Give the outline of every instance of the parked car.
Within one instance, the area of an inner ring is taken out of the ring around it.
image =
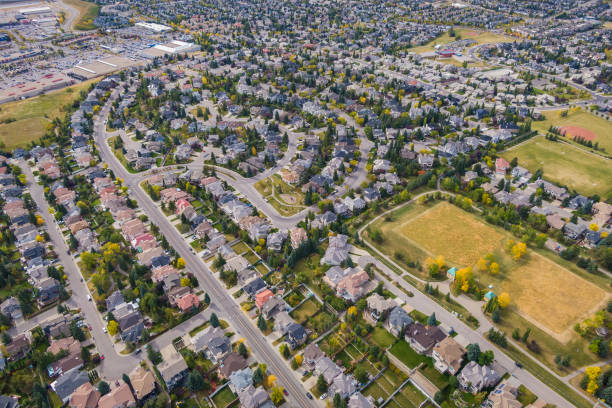
[[[306,395],[308,398],[312,400],[313,398],[314,397],[310,394],[312,393],[307,392]]]

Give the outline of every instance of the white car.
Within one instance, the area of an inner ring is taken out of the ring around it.
[[[320,400],[325,400],[323,399],[327,398],[327,393],[323,393],[320,397]]]
[[[107,333],[107,329],[105,326],[103,329],[104,334],[105,333]]]

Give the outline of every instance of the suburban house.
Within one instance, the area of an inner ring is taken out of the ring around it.
[[[272,296],[261,308],[261,312],[263,316],[266,320],[273,318],[278,313],[287,309],[287,305],[285,301],[279,296]]]
[[[239,392],[238,395],[242,408],[274,408],[274,405],[270,399],[266,391],[262,387],[254,388],[252,385]]]
[[[418,322],[415,322],[406,329],[405,335],[406,339],[414,350],[420,354],[428,354],[437,343],[443,340],[446,336],[438,326],[425,326]]]
[[[89,382],[86,382],[80,386],[73,392],[68,405],[71,408],[96,408],[101,395],[99,391]]]
[[[325,355],[320,349],[317,344],[313,342],[307,345],[303,351],[302,355],[303,359],[303,364],[305,364],[310,370],[314,369],[316,361]]]
[[[292,248],[295,249],[300,246],[301,243],[307,239],[307,235],[305,230],[303,228],[299,227],[294,227],[289,230],[290,239]]]
[[[435,345],[432,352],[432,356],[434,360],[434,366],[439,372],[443,373],[447,372],[452,375],[456,375],[461,366],[463,359],[463,357],[466,351],[460,344],[451,337],[447,337]]]
[[[357,392],[350,396],[348,404],[348,408],[375,408],[373,397],[371,396],[365,397],[361,392]]]
[[[222,362],[219,368],[219,373],[222,378],[229,378],[232,373],[236,371],[245,369],[248,365],[246,360],[238,353],[232,352],[225,357]]]
[[[338,394],[344,399],[348,398],[351,395],[357,391],[357,382],[353,375],[349,375],[342,373],[334,378],[328,389],[329,395],[333,395]]]
[[[295,322],[286,311],[282,311],[277,313],[274,319],[274,330],[278,332],[283,334],[283,335],[287,333],[289,326]]]
[[[171,390],[178,385],[181,384],[188,374],[188,368],[182,356],[175,348],[173,344],[170,344],[160,350],[163,360],[157,367],[157,368],[167,387]]]
[[[205,352],[208,348],[210,341],[214,338],[221,337],[225,337],[225,333],[220,327],[216,327],[208,326],[203,330],[197,333],[193,336],[191,338],[192,345],[195,352]]]
[[[396,305],[389,313],[387,324],[389,330],[394,336],[399,337],[405,328],[409,327],[414,321],[402,307]]]
[[[342,369],[340,369],[328,356],[323,356],[316,361],[314,369],[314,376],[317,377],[321,375],[323,376],[327,384],[331,384],[334,378],[342,373]]]
[[[68,403],[72,394],[82,385],[89,382],[89,378],[87,373],[83,371],[79,371],[77,368],[66,373],[50,384],[51,388],[55,391],[63,403]]]
[[[366,285],[369,281],[369,276],[365,270],[360,270],[348,276],[340,281],[336,287],[336,291],[337,295],[351,302],[355,302],[367,293]]]
[[[129,385],[122,380],[117,380],[113,386],[111,386],[111,391],[105,395],[100,398],[98,402],[98,408],[121,408],[136,407],[136,401],[130,389]]]
[[[253,372],[249,366],[240,370],[236,370],[229,375],[230,384],[230,388],[235,392],[239,392],[250,386],[252,386],[253,382]]]
[[[137,400],[141,401],[148,397],[156,392],[156,385],[155,380],[152,373],[148,370],[141,366],[137,366],[129,375],[130,382],[134,391],[134,395]]]
[[[518,390],[520,383],[515,377],[510,377],[499,384],[489,395],[487,400],[483,404],[484,407],[489,408],[520,408],[524,405],[517,400]]]
[[[287,340],[291,349],[295,349],[306,341],[307,337],[306,331],[302,325],[296,323],[288,325],[287,332]]]
[[[375,322],[386,316],[387,312],[397,306],[397,303],[391,299],[386,299],[377,293],[374,293],[367,298],[367,309],[370,315]]]
[[[496,174],[497,174],[501,176],[505,176],[507,171],[511,167],[509,162],[504,159],[500,157],[496,159],[495,164]]]
[[[340,234],[339,235],[333,236],[329,238],[329,244],[324,256],[320,260],[321,265],[325,264],[330,265],[339,265],[347,259],[349,252],[350,248],[350,244],[348,242],[348,236]]]
[[[5,349],[7,358],[7,361],[15,361],[19,360],[29,353],[31,349],[31,334],[27,332],[16,336],[12,338],[12,340],[9,344],[5,345]]]
[[[492,387],[500,380],[500,376],[491,368],[488,366],[481,366],[476,362],[470,361],[463,369],[457,377],[460,385],[462,389],[473,394],[479,393],[481,391],[485,388]]]

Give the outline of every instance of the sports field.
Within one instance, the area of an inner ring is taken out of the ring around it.
[[[569,144],[561,142],[548,141],[543,136],[537,136],[504,152],[502,156],[509,161],[516,157],[519,165],[525,167],[534,172],[538,169],[543,169],[543,177],[558,184],[567,186],[585,195],[599,194],[603,198],[612,197],[612,183],[608,182],[612,179],[612,161]]]
[[[454,28],[456,35],[463,39],[470,39],[476,41],[476,45],[504,42],[511,42],[515,40],[508,36],[494,33],[487,31],[482,31],[470,28]],[[411,48],[409,51],[419,53],[430,52],[434,50],[434,46],[441,44],[443,45],[452,42],[457,41],[457,37],[450,37],[449,33],[447,32],[439,37],[424,45]]]
[[[23,147],[32,141],[37,140],[45,133],[47,124],[57,117],[63,117],[63,107],[78,98],[81,90],[87,90],[92,81],[87,81],[82,83],[66,88],[24,100],[12,102],[0,105],[0,140],[8,148]],[[11,121],[8,123],[4,123],[7,119]]]
[[[599,146],[605,149],[607,153],[612,154],[612,122],[581,109],[577,111],[569,111],[567,117],[562,117],[559,115],[561,111],[551,111],[543,114],[545,121],[532,121],[532,128],[546,134],[550,126],[559,127],[571,126],[578,128],[583,128],[593,133],[595,137],[592,142],[598,142]],[[568,131],[568,137],[573,136],[572,132]]]
[[[508,292],[513,309],[528,320],[541,327],[545,327],[547,332],[562,341],[566,339],[562,334],[566,334],[577,320],[586,317],[610,297],[606,291],[539,253],[530,250],[527,258],[518,264],[502,251],[504,241],[513,237],[503,230],[489,225],[477,217],[445,201],[428,208],[415,204],[408,210],[402,209],[392,216],[391,221],[379,220],[373,227],[381,230],[384,240],[377,248],[393,258],[396,252],[404,252],[413,259],[424,263],[427,256],[443,256],[448,264],[459,267],[472,266],[475,274],[483,287],[492,284],[494,293]],[[489,253],[494,254],[501,267],[501,271],[496,277],[486,273],[479,273],[476,264],[479,259]],[[422,254],[414,258],[417,253]]]

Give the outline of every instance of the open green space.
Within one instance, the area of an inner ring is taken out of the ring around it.
[[[259,181],[254,185],[256,189],[281,215],[288,216],[296,214],[304,209],[304,195],[301,190],[283,181],[281,177],[277,174],[276,174]]]
[[[79,98],[81,91],[87,91],[90,85],[97,80],[80,83],[66,88],[23,100],[11,102],[0,105],[0,141],[8,148],[24,147],[29,143],[39,139],[47,132],[47,127],[54,119],[65,115],[65,107]]]
[[[226,408],[233,401],[238,397],[231,391],[230,386],[226,386],[220,391],[212,397],[214,403],[217,408]]]
[[[303,303],[296,309],[291,312],[291,316],[293,317],[296,322],[304,322],[318,312],[320,305],[317,300],[313,297],[310,298]]]
[[[80,31],[85,31],[94,30],[97,28],[94,24],[94,19],[99,15],[101,7],[95,3],[81,0],[62,0],[67,4],[78,11],[79,14],[74,23],[73,28]]]
[[[512,37],[487,31],[483,31],[471,28],[454,28],[457,37],[451,37],[449,33],[450,31],[443,34],[437,38],[424,45],[411,48],[410,51],[417,53],[421,53],[434,51],[436,45],[441,45],[443,46],[447,44],[458,40],[459,39],[470,39],[475,41],[477,46],[478,45],[502,42],[511,42],[515,40]]]
[[[545,134],[551,126],[555,127],[572,126],[583,128],[592,132],[595,134],[595,139],[592,140],[593,143],[597,142],[599,146],[606,152],[612,154],[612,122],[591,113],[585,110],[581,109],[579,110],[571,110],[567,111],[567,116],[561,116],[561,110],[557,111],[549,111],[542,114],[544,120],[536,121],[532,122],[532,128]],[[575,136],[570,133],[566,136]]]
[[[532,172],[542,168],[544,178],[560,185],[565,185],[571,189],[588,196],[598,194],[603,198],[612,198],[612,183],[608,182],[612,179],[612,161],[567,143],[550,141],[539,135],[506,151],[501,155],[509,161],[516,157],[519,165],[527,168]]]

